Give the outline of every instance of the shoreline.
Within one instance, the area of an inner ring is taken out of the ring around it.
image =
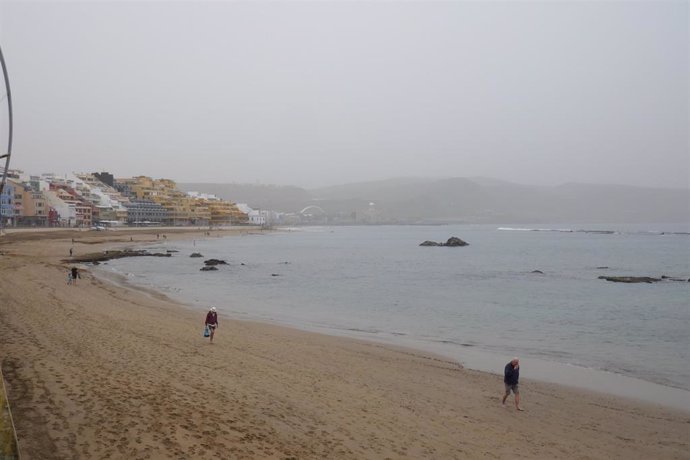
[[[48,238],[34,233],[34,237],[0,237],[0,264],[4,275],[0,281],[0,353],[23,455],[29,458],[128,456],[132,458],[155,458],[172,456],[262,458],[461,458],[481,456],[612,458],[687,458],[690,447],[687,435],[690,418],[686,412],[526,379],[522,384],[525,413],[500,405],[501,379],[495,375],[461,368],[457,363],[425,352],[367,341],[305,332],[285,326],[222,318],[216,345],[211,346],[201,338],[201,313],[157,293],[145,294],[135,289],[114,285],[86,272],[76,286],[66,286],[63,275],[67,265],[59,261],[71,246],[70,237]],[[89,252],[137,242],[120,240],[119,232],[92,232]],[[190,238],[194,231],[173,237]],[[152,233],[140,233],[140,241]]]
[[[690,414],[690,391],[610,371],[522,356],[521,365],[527,376],[523,380],[557,385],[600,395],[625,399],[633,403],[660,405],[672,410],[677,410]],[[499,372],[505,364],[505,356],[475,348],[465,349],[444,343],[397,336],[393,334],[346,329],[289,322],[245,315],[222,312],[221,316],[228,320],[260,323],[293,329],[304,332],[371,342],[387,346],[411,350],[451,360],[464,368],[500,377]],[[197,312],[205,311],[165,292],[135,283],[122,274],[109,271],[99,266],[96,270],[103,279],[120,287],[137,290],[152,296],[163,296],[176,303],[182,308]]]
[[[552,383],[605,395],[621,397],[634,401],[650,404],[659,404],[671,409],[681,410],[690,413],[690,390],[643,379],[635,376],[585,366],[581,366],[528,356],[521,356],[522,366],[529,379],[537,382]],[[232,311],[226,313],[228,318],[241,321],[259,322],[338,337],[351,338],[411,349],[453,360],[470,369],[498,375],[505,364],[506,356],[479,348],[468,347],[436,341],[419,337],[403,336],[383,331],[370,332],[324,325],[281,320]],[[155,286],[145,286],[103,267],[95,269],[106,276],[122,277],[118,283],[126,288],[157,291]],[[200,307],[189,304],[183,297],[158,291],[172,299],[187,309],[200,311]],[[152,247],[156,242],[147,248],[153,251]]]

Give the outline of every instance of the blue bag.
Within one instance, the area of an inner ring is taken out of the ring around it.
[[[206,326],[204,330],[204,337],[208,337],[210,336],[210,332],[208,326]]]

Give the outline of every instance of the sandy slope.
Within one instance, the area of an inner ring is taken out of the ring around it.
[[[526,380],[522,384],[525,413],[500,405],[501,377],[462,369],[455,363],[414,351],[309,333],[263,324],[222,319],[215,344],[211,345],[201,337],[203,316],[158,295],[118,287],[93,277],[87,268],[76,286],[66,285],[66,265],[62,261],[75,235],[79,252],[103,250],[155,238],[155,233],[122,231],[97,233],[37,233],[0,236],[0,357],[6,377],[22,452],[27,459],[73,458],[375,458],[690,458],[690,414]],[[200,232],[168,237],[202,237]]]

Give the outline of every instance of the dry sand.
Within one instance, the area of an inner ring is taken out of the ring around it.
[[[203,315],[156,294],[117,286],[94,277],[86,266],[76,286],[66,285],[67,264],[62,262],[75,236],[77,253],[111,249],[136,242],[155,240],[155,231],[134,232],[48,232],[9,234],[0,238],[0,356],[24,459],[163,458],[345,458],[360,459],[409,458],[413,459],[492,458],[690,458],[690,414],[612,397],[524,379],[521,383],[525,413],[499,403],[504,384],[499,376],[463,369],[456,363],[416,351],[221,317],[215,345],[202,338]],[[168,237],[201,238],[204,232],[191,232]]]

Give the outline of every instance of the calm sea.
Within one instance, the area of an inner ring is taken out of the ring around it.
[[[678,389],[690,390],[690,237],[687,226],[652,225],[640,226],[549,226],[509,228],[494,226],[453,225],[449,226],[392,226],[304,228],[223,238],[208,238],[182,242],[167,242],[151,247],[156,250],[179,250],[172,258],[131,258],[111,262],[102,269],[125,275],[132,283],[158,289],[201,310],[215,304],[224,315],[274,322],[334,334],[369,338],[439,352],[481,369],[499,371],[513,355],[521,356],[523,373],[558,382],[606,390],[604,383],[597,383],[603,374],[615,374]],[[599,275],[666,276],[682,278],[687,282],[667,281],[654,284],[620,284],[597,279]],[[200,272],[204,259],[188,257],[193,251],[229,262],[217,272]],[[444,241],[454,235],[470,243],[466,248],[419,247],[424,240]],[[612,234],[568,230],[613,230]],[[529,228],[551,229],[564,231],[525,231]],[[641,386],[632,393],[653,391]],[[669,396],[690,396],[684,390]],[[609,381],[612,391],[620,384]]]

